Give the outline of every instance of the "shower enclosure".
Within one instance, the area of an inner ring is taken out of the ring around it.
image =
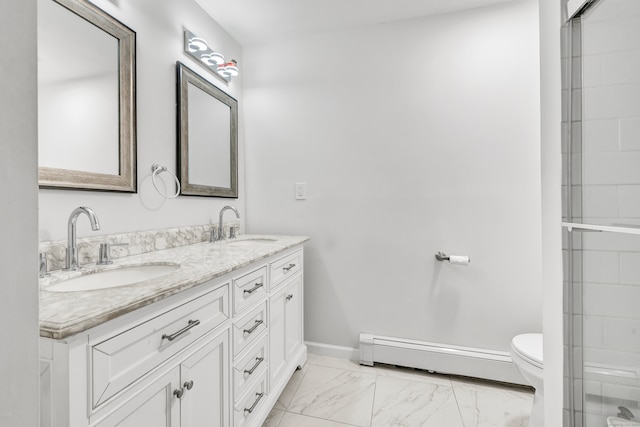
[[[640,0],[568,0],[563,41],[563,149],[564,163],[563,182],[564,206],[563,219],[565,290],[565,427],[640,426]]]

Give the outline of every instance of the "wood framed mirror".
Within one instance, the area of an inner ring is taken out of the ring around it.
[[[38,0],[38,87],[39,187],[108,191],[136,192],[136,157],[135,32],[86,0]]]
[[[177,61],[178,137],[178,167],[181,185],[181,194],[199,196],[238,198],[238,135],[238,101],[181,63]]]

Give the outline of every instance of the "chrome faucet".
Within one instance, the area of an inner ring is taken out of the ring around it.
[[[219,220],[218,233],[217,240],[224,240],[225,238],[224,228],[223,221],[223,215],[226,210],[232,210],[235,214],[237,218],[240,218],[240,216],[237,209],[234,207],[227,205],[222,208],[219,215]]]
[[[79,215],[83,213],[87,215],[91,224],[92,231],[96,231],[100,229],[100,225],[97,217],[94,211],[87,207],[77,207],[71,214],[68,220],[68,242],[66,252],[65,270],[76,270],[78,267],[76,232],[76,222]]]

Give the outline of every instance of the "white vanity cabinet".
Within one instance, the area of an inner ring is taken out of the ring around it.
[[[203,420],[206,420],[206,426],[228,426],[230,422],[230,413],[228,409],[230,401],[229,362],[228,354],[229,340],[227,331],[225,330],[204,345],[180,364],[180,388],[174,396],[181,392],[180,403],[180,418],[182,427],[197,427],[203,425]]]
[[[96,422],[91,424],[92,426],[107,427],[122,427],[155,426],[177,426],[180,422],[180,401],[172,397],[172,392],[178,388],[180,380],[178,369],[173,369],[161,375],[153,377],[154,381],[129,396],[118,409],[110,413],[105,417]]]
[[[302,279],[300,275],[288,281],[270,297],[270,368],[271,380],[274,385],[288,367],[288,362],[294,358],[297,351],[302,344],[302,308],[300,303],[302,294]]]
[[[286,377],[285,373],[290,369],[290,363],[295,360],[298,352],[303,345],[302,338],[303,333],[302,326],[303,295],[302,286],[302,252],[295,252],[276,261],[271,264],[270,319],[270,372],[272,389],[282,385],[277,383]]]
[[[294,371],[306,361],[306,347],[303,343],[302,315],[303,286],[302,271],[303,253],[301,247],[294,247],[130,312],[86,331],[58,340],[41,338],[42,415],[40,424],[47,427],[182,426],[258,427],[263,423]]]
[[[226,379],[229,365],[228,352],[228,335],[226,330],[219,334],[202,340],[202,345],[198,344],[196,349],[178,365],[151,377],[152,382],[134,388],[112,404],[113,410],[105,409],[106,415],[101,417],[99,413],[92,417],[92,426],[101,427],[119,426],[123,427],[154,426],[200,426],[202,420],[207,420],[207,426],[228,426],[230,415],[228,408],[229,383]]]

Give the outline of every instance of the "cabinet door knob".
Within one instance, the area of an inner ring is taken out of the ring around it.
[[[184,389],[182,388],[178,388],[180,389],[176,389],[173,394],[180,400],[184,393]]]
[[[286,300],[288,301],[292,299],[293,298],[293,294],[290,294],[286,296]]]
[[[194,381],[192,380],[186,382],[182,385],[188,390],[190,390],[192,389],[194,385]]]

